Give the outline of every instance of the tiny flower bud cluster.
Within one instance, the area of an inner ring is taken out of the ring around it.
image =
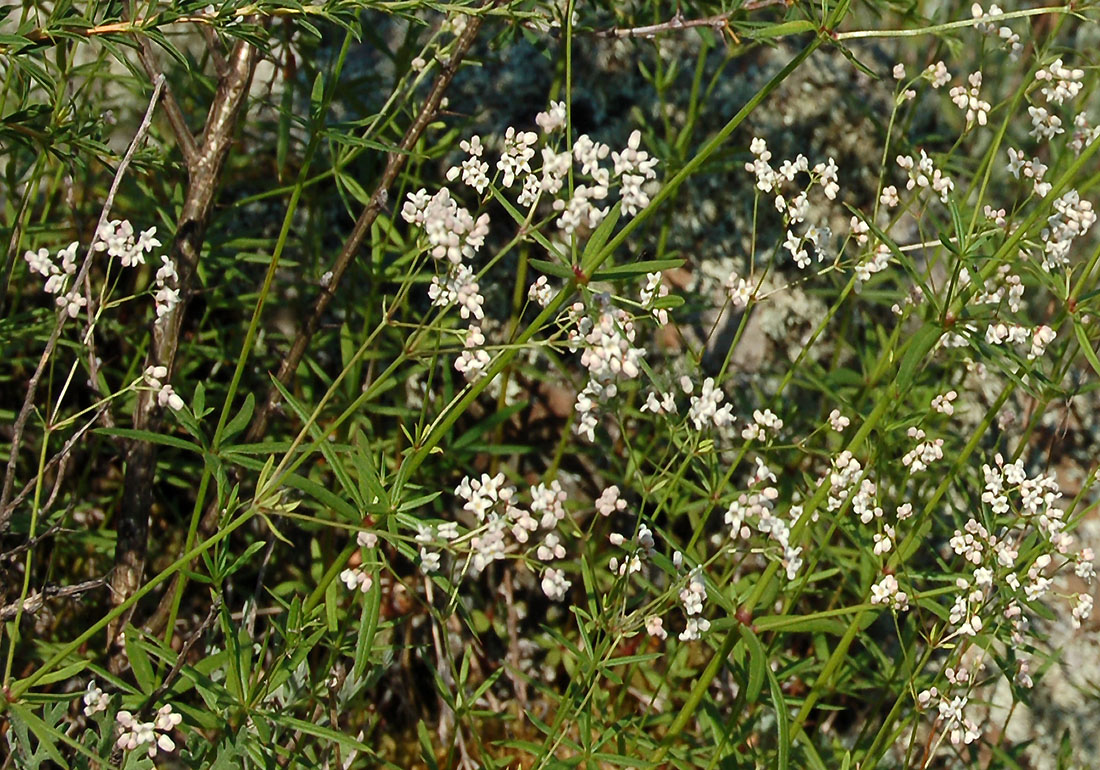
[[[990,6],[988,13],[984,12],[980,3],[973,3],[971,10],[972,15],[975,20],[975,26],[985,34],[998,36],[1003,42],[1004,48],[1008,50],[1011,59],[1018,59],[1023,48],[1019,35],[1015,33],[1007,26],[1003,25],[999,27],[989,18],[1002,15],[1004,11],[996,4]]]
[[[986,125],[991,105],[987,102],[980,99],[980,93],[982,82],[982,74],[979,70],[968,76],[970,87],[958,86],[951,88],[950,97],[958,108],[965,111],[967,129],[971,128],[975,122],[982,127]]]
[[[162,407],[167,406],[176,411],[184,409],[185,405],[183,401],[171,385],[162,381],[169,375],[166,366],[148,366],[144,374],[144,379],[146,383],[157,395],[158,404]]]
[[[1063,61],[1059,57],[1049,67],[1038,70],[1035,76],[1036,80],[1045,84],[1040,91],[1049,103],[1060,105],[1077,97],[1083,87],[1084,70],[1077,68],[1068,68],[1063,65]]]

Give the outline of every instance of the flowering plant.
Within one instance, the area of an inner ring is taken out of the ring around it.
[[[1076,41],[1096,37],[1096,9],[1084,5],[1026,8],[750,1],[734,9],[529,2],[494,4],[241,3],[150,3],[140,11],[93,3],[0,13],[0,138],[14,148],[3,162],[11,246],[3,300],[10,444],[0,504],[2,739],[18,766],[410,766],[1053,767],[1088,766],[1094,665],[1097,339],[1096,63]]]

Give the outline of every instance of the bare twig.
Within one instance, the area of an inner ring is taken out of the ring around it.
[[[99,578],[70,586],[60,587],[52,587],[48,586],[41,591],[33,593],[24,600],[13,602],[0,608],[0,621],[11,620],[21,613],[26,614],[32,614],[40,610],[45,604],[47,599],[72,597],[103,586],[107,583],[106,578]]]
[[[725,29],[730,18],[739,11],[750,11],[774,5],[790,5],[790,0],[748,0],[735,10],[698,19],[686,19],[679,10],[670,20],[661,23],[629,28],[612,28],[593,32],[594,36],[600,38],[651,38],[660,33],[702,27],[707,27],[717,30]]]
[[[28,382],[27,394],[13,427],[10,454],[0,495],[0,534],[7,530],[12,513],[9,504],[14,483],[19,451],[26,423],[33,409],[38,386],[66,322],[70,318],[65,307],[59,310],[56,325],[44,349],[36,370]],[[141,124],[116,170],[97,224],[97,233],[109,220],[110,212],[123,176],[150,125],[154,109],[164,85],[164,80],[162,76],[154,84],[154,90]],[[82,285],[89,271],[95,251],[93,242],[88,247],[84,260],[73,281],[73,286]]]
[[[179,279],[180,300],[172,309],[154,323],[151,349],[147,359],[147,366],[164,366],[172,373],[184,312],[189,302],[200,253],[214,198],[233,139],[241,109],[247,96],[256,60],[255,47],[240,40],[231,53],[227,75],[220,80],[206,120],[202,143],[189,167],[189,184],[179,217],[172,252]],[[111,581],[115,606],[130,598],[140,585],[144,570],[156,459],[156,446],[150,441],[132,441],[127,451],[125,483],[122,502],[116,521],[117,538],[114,570]],[[160,413],[155,396],[150,389],[139,392],[133,421],[135,429],[155,432],[159,427]],[[111,665],[118,666],[124,652],[114,644],[119,630],[130,619],[129,611],[108,626],[108,643],[115,647]]]
[[[7,561],[12,561],[20,554],[35,547],[40,542],[63,530],[60,525],[53,525],[41,534],[29,539],[8,551],[0,554],[0,562]]]
[[[198,151],[194,138],[187,126],[186,121],[170,87],[166,85],[163,100],[163,107],[184,160],[186,166],[190,170],[197,161]],[[147,37],[141,37],[139,49],[139,58],[148,76],[154,81],[163,76],[158,68],[152,47]]]

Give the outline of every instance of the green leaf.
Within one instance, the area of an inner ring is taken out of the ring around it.
[[[205,387],[201,379],[196,385],[193,396],[192,411],[197,419],[201,420],[205,411]]]
[[[80,661],[61,668],[46,675],[37,680],[37,685],[49,684],[54,682],[68,680],[78,675],[89,666],[89,661]]]
[[[132,627],[128,627],[125,632],[125,646],[128,658],[136,681],[144,694],[151,694],[156,687],[155,677],[152,665],[147,653],[138,643],[140,632]]]
[[[772,39],[814,31],[817,27],[813,22],[807,19],[801,19],[762,26],[754,29],[750,28],[743,31],[744,36],[751,39]]]
[[[543,273],[568,280],[572,280],[575,276],[571,268],[548,261],[537,259],[531,259],[527,262],[533,267]]]
[[[363,753],[367,758],[375,758],[374,750],[369,746],[356,740],[341,732],[303,720],[288,716],[279,712],[267,713],[267,718],[276,723],[311,736],[328,740],[339,745],[346,751],[354,751]]]
[[[619,220],[621,213],[621,201],[619,201],[612,208],[604,219],[592,234],[584,249],[581,259],[582,266],[588,266],[598,257],[606,244]]]
[[[202,448],[198,445],[178,437],[155,433],[149,431],[125,428],[98,428],[93,431],[98,434],[149,442],[186,450],[202,453]]]
[[[249,559],[259,550],[265,546],[265,542],[261,540],[249,545],[241,555],[237,557],[234,561],[225,571],[220,577],[224,578],[233,574],[248,562]]]
[[[1100,374],[1100,361],[1088,338],[1087,334],[1084,328],[1079,323],[1075,317],[1073,320],[1074,331],[1082,351],[1089,363],[1097,374]]]
[[[222,441],[227,440],[246,428],[249,423],[254,412],[255,400],[253,393],[249,392],[246,396],[245,401],[238,413],[226,424],[221,437]]]
[[[377,631],[380,611],[381,593],[379,585],[376,580],[366,594],[366,599],[360,619],[352,672],[353,677],[361,678],[367,667],[373,647],[374,638]]]
[[[830,13],[826,22],[827,28],[834,31],[843,20],[851,4],[851,0],[840,0]]]
[[[927,355],[942,335],[942,330],[938,325],[926,324],[914,335],[909,344],[900,366],[896,382],[899,393],[903,393],[909,388],[918,369]]]
[[[769,680],[771,695],[777,718],[777,741],[778,753],[776,770],[787,770],[788,765],[790,745],[789,722],[789,717],[780,684],[775,674],[770,667],[766,667],[766,673]]]
[[[435,757],[435,751],[433,745],[433,740],[423,720],[417,722],[417,733],[421,749],[421,756],[429,770],[439,770]]]
[[[318,71],[312,86],[310,100],[315,115],[319,115],[324,96],[324,82],[323,71]]]
[[[749,676],[746,688],[745,701],[748,706],[756,703],[762,689],[767,663],[767,656],[759,639],[749,626],[741,624],[739,629],[748,651],[748,658],[747,663]]]
[[[326,621],[329,632],[335,634],[339,631],[338,614],[338,581],[333,581],[326,587],[324,598]]]
[[[64,736],[55,728],[48,725],[31,711],[18,702],[7,702],[7,706],[15,716],[26,724],[38,739],[40,748],[54,761],[61,767],[67,770],[68,766],[57,747],[57,743],[64,740]],[[30,751],[29,745],[26,751]]]

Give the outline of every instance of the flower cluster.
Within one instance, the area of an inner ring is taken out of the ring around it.
[[[167,406],[176,411],[184,409],[185,405],[181,398],[174,390],[171,384],[162,382],[168,375],[168,370],[164,365],[148,366],[144,373],[144,379],[147,385],[156,393],[158,404],[162,407]]]
[[[977,28],[987,35],[999,37],[1003,42],[1003,46],[1009,53],[1011,59],[1018,59],[1023,49],[1019,34],[1014,33],[1007,25],[998,26],[990,19],[1001,15],[1005,12],[996,4],[991,5],[988,12],[985,12],[980,4],[975,2],[970,9]]]
[[[89,302],[78,286],[70,286],[70,281],[78,271],[76,260],[79,243],[74,241],[51,258],[49,249],[27,250],[23,256],[31,272],[45,277],[44,291],[56,296],[56,304],[74,319]],[[118,260],[123,268],[135,268],[145,264],[147,254],[162,245],[156,237],[156,227],[150,228],[135,235],[134,227],[126,220],[109,220],[98,229],[92,245],[92,251]],[[161,256],[162,265],[156,272],[154,297],[157,319],[161,318],[179,302],[178,279],[174,263],[166,256]]]
[[[981,126],[986,125],[991,105],[987,102],[980,99],[980,93],[982,82],[982,73],[978,71],[973,73],[968,77],[969,87],[959,86],[953,87],[950,92],[950,97],[959,109],[964,110],[968,129],[976,122]]]
[[[1049,271],[1069,265],[1069,253],[1074,241],[1088,232],[1096,221],[1097,216],[1090,201],[1081,198],[1077,190],[1070,190],[1053,202],[1053,206],[1055,213],[1048,218],[1047,225],[1041,235],[1044,245],[1042,265],[1045,270]]]
[[[1048,167],[1037,158],[1029,159],[1021,152],[1012,147],[1008,148],[1009,162],[1006,168],[1014,178],[1020,179],[1022,173],[1024,178],[1033,180],[1033,189],[1036,195],[1044,198],[1051,190],[1053,185],[1043,180]]]
[[[116,714],[116,721],[121,729],[116,745],[126,751],[133,751],[148,744],[147,755],[154,758],[158,751],[170,752],[175,749],[175,744],[169,733],[181,723],[182,717],[173,711],[171,705],[167,704],[160,708],[152,722],[143,722],[135,718],[131,712],[124,710]]]
[[[644,348],[635,347],[636,331],[633,319],[626,311],[611,304],[610,296],[606,294],[595,295],[591,307],[580,301],[573,304],[568,311],[570,322],[568,340],[571,350],[581,350],[581,363],[588,372],[589,380],[585,388],[578,394],[574,408],[578,415],[575,431],[593,441],[601,404],[616,396],[618,392],[617,381],[637,378],[640,373],[640,363],[645,354]]]
[[[805,223],[810,209],[809,192],[818,185],[827,201],[834,201],[839,193],[838,168],[833,158],[810,167],[808,159],[800,154],[793,160],[784,160],[777,170],[770,165],[772,154],[763,139],[757,137],[750,142],[750,151],[755,158],[744,168],[755,177],[757,190],[766,193],[774,193],[774,206],[783,216],[786,229],[786,238],[783,244],[800,269],[806,269],[813,262],[805,245],[811,246],[819,262],[829,257],[832,234],[828,227],[807,224],[800,235],[796,227]],[[738,305],[738,294],[746,288],[743,284],[737,285],[738,293],[734,292],[731,284],[731,297]],[[793,185],[800,173],[810,178],[805,185]]]
[[[906,189],[911,191],[915,187],[926,188],[930,187],[939,197],[941,202],[946,204],[950,193],[954,188],[953,180],[935,167],[933,161],[922,148],[918,161],[911,156],[897,156],[897,165],[908,174]]]
[[[775,541],[779,548],[775,557],[784,568],[788,580],[794,580],[803,563],[801,546],[793,547],[790,541],[791,529],[803,513],[800,506],[791,506],[788,520],[773,514],[773,506],[779,495],[775,486],[776,476],[759,456],[755,462],[755,469],[749,480],[750,489],[736,498],[729,506],[724,516],[731,538],[737,540],[751,537],[753,527],[760,533]]]

